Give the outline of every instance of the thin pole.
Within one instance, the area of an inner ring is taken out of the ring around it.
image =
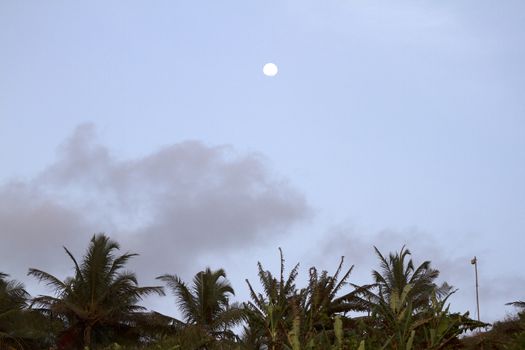
[[[480,317],[479,298],[479,294],[478,275],[477,264],[477,260],[476,256],[471,260],[471,264],[473,264],[475,268],[475,274],[476,298],[477,310],[478,322],[480,322]]]

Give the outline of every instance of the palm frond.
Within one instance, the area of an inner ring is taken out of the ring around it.
[[[55,291],[59,294],[61,294],[68,290],[68,285],[56,277],[44,271],[34,268],[30,268],[28,274],[28,275],[37,278],[41,282],[45,282],[49,286],[54,287]]]

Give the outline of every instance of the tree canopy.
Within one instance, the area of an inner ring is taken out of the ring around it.
[[[298,287],[299,263],[286,272],[284,253],[280,250],[280,270],[275,274],[258,263],[258,286],[246,280],[250,301],[234,302],[235,292],[223,269],[206,268],[196,273],[189,284],[175,274],[165,274],[157,277],[173,294],[177,308],[182,316],[181,320],[144,308],[139,302],[149,294],[165,295],[163,286],[140,286],[135,273],[127,270],[128,262],[138,254],[128,252],[121,254],[119,244],[102,233],[92,236],[85,253],[79,261],[66,247],[63,248],[73,267],[73,276],[59,278],[41,269],[30,268],[28,274],[49,287],[53,294],[31,297],[22,284],[0,272],[0,349],[209,349],[255,349],[264,350],[337,349],[341,350],[392,349],[404,350],[421,349],[452,349],[491,343],[494,349],[517,349],[525,338],[523,301],[512,302],[520,311],[516,318],[496,326],[484,336],[460,337],[468,332],[488,325],[470,318],[468,312],[454,313],[449,310],[449,301],[455,290],[446,283],[436,284],[439,273],[428,260],[416,265],[408,248],[385,255],[375,248],[379,268],[372,271],[372,282],[363,286],[351,282],[353,266],[346,267],[343,256],[334,272],[320,271],[315,267],[310,267],[306,285]],[[506,332],[502,341],[499,334]]]

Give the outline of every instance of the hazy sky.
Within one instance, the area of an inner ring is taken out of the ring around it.
[[[503,303],[525,298],[522,256],[525,243],[525,5],[524,1],[352,1],[348,0],[184,1],[42,1],[0,0],[0,235],[0,270],[26,283],[32,294],[46,291],[24,275],[31,266],[64,276],[71,272],[62,244],[81,256],[93,232],[106,232],[128,249],[142,254],[132,262],[141,282],[152,283],[156,275],[173,272],[188,278],[206,266],[225,268],[241,300],[247,297],[244,278],[256,279],[256,261],[272,268],[279,264],[277,247],[283,247],[289,265],[301,260],[303,276],[312,264],[334,271],[340,255],[356,267],[352,282],[371,282],[370,270],[377,267],[372,245],[388,253],[407,243],[417,263],[428,258],[442,273],[442,278],[460,289],[452,300],[454,310],[474,310],[474,272],[469,259],[479,256],[481,314],[489,322],[513,310]],[[173,299],[149,299],[146,304],[173,315]],[[265,62],[276,62],[280,73],[271,79],[261,73]]]

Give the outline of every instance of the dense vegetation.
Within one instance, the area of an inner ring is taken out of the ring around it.
[[[514,318],[495,324],[490,332],[460,339],[461,334],[485,325],[469,318],[468,314],[449,312],[448,300],[455,290],[446,284],[437,285],[438,270],[432,268],[428,260],[416,266],[408,249],[385,256],[376,249],[380,269],[372,272],[372,284],[359,286],[348,282],[353,266],[345,269],[343,258],[333,274],[310,267],[308,284],[300,289],[296,284],[298,264],[286,273],[282,251],[280,271],[275,275],[258,263],[259,287],[246,280],[251,299],[243,303],[229,302],[234,293],[223,269],[213,270],[208,268],[196,274],[189,284],[173,273],[158,276],[159,286],[139,286],[135,274],[126,270],[126,264],[135,254],[118,255],[119,245],[104,235],[94,235],[81,262],[65,249],[74,267],[74,275],[62,280],[42,270],[31,268],[28,274],[49,286],[53,291],[52,295],[31,297],[20,283],[10,279],[7,274],[0,273],[0,349],[269,349],[273,350],[326,349],[395,349],[399,350],[477,348],[482,344],[488,349],[522,349],[525,343],[525,315],[522,311]],[[179,320],[143,308],[137,304],[148,294],[164,295],[166,290],[172,293],[183,317]],[[524,304],[518,301],[515,306],[523,308]]]

